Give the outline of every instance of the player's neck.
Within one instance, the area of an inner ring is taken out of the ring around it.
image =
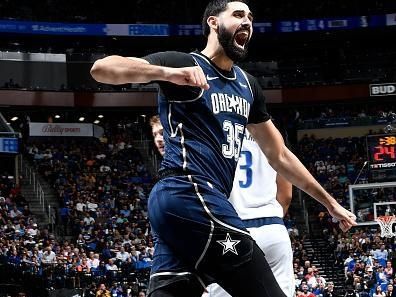
[[[207,57],[219,68],[223,70],[229,71],[231,70],[234,63],[233,62],[225,53],[222,47],[218,44],[214,45],[216,46],[211,45],[211,42],[208,42],[207,45],[204,50],[200,52]]]

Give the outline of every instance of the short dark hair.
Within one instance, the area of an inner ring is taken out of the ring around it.
[[[238,2],[247,3],[247,1],[245,0],[211,0],[206,7],[202,20],[202,24],[203,34],[204,36],[209,37],[208,36],[210,32],[210,28],[208,24],[207,23],[207,19],[211,16],[217,16],[222,12],[226,10],[228,3],[233,2]]]

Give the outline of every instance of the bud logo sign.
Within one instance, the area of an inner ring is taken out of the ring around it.
[[[370,87],[370,96],[381,96],[396,95],[396,83],[390,83],[386,84],[372,84],[368,87]]]

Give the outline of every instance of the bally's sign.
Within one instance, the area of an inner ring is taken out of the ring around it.
[[[51,123],[33,122],[29,122],[29,135],[32,136],[76,136],[93,137],[93,129],[92,124],[78,123]]]
[[[396,83],[389,83],[385,84],[370,84],[369,89],[370,87],[370,96],[383,96],[396,95]]]

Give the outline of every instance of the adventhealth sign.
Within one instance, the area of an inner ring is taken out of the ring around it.
[[[396,83],[388,83],[384,84],[370,84],[369,89],[370,87],[370,96],[383,96],[396,95]]]

